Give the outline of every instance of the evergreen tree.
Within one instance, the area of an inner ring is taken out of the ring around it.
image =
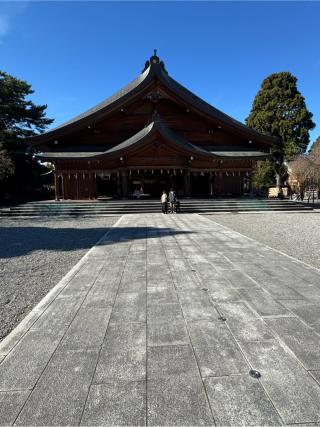
[[[33,190],[36,186],[40,171],[43,172],[43,168],[33,159],[27,143],[25,139],[43,131],[54,121],[45,117],[46,105],[35,105],[28,97],[34,93],[29,83],[18,79],[4,72],[0,71],[0,149],[2,152],[3,164],[7,164],[10,158],[13,164],[12,167],[7,168],[7,172],[3,175],[5,183],[2,180],[2,187],[6,187],[6,192],[11,193],[19,193],[24,194]],[[14,170],[15,172],[10,178],[6,177]]]
[[[258,195],[264,195],[266,192],[268,187],[273,185],[274,181],[275,172],[274,165],[270,161],[266,160],[267,161],[257,161],[254,168],[252,180],[252,183],[257,192]]]
[[[5,150],[1,150],[0,153],[0,180],[6,178],[14,173],[14,166],[12,161]]]
[[[309,131],[315,127],[315,125],[312,120],[312,113],[308,111],[303,97],[297,88],[297,78],[288,72],[280,72],[269,75],[263,82],[254,100],[251,111],[246,120],[247,125],[262,133],[278,137],[279,143],[275,145],[271,151],[270,168],[275,170],[278,175],[283,174],[283,162],[291,159],[305,151],[309,142]]]

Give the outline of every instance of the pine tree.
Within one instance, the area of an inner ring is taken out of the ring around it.
[[[273,167],[278,175],[283,174],[283,162],[293,159],[296,155],[301,154],[306,150],[309,142],[309,131],[315,127],[315,125],[312,120],[312,113],[308,111],[304,98],[299,91],[297,87],[297,78],[288,72],[280,72],[272,74],[263,80],[261,87],[254,100],[251,111],[246,120],[247,125],[262,133],[278,137],[279,142],[272,148],[271,153],[270,166]]]
[[[46,127],[54,121],[45,117],[46,105],[35,105],[28,97],[34,93],[29,83],[18,79],[0,70],[0,147],[3,169],[6,164],[6,172],[1,175],[6,180],[2,185],[9,193],[17,192],[24,193],[32,190],[37,184],[39,172],[43,170],[33,158],[27,142],[27,138],[45,131]],[[8,178],[11,173],[12,176]]]

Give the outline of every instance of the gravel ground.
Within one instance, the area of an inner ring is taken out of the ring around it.
[[[219,223],[273,248],[279,250],[304,262],[317,268],[320,268],[320,212],[318,213],[274,213],[252,214],[230,214],[212,215],[207,217]]]
[[[102,217],[104,218],[60,219],[23,219],[19,220],[1,219],[0,228],[0,340],[6,336],[49,291],[108,230],[116,221],[118,217]]]

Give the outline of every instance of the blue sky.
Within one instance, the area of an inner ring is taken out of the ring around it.
[[[32,99],[38,103],[46,103],[48,116],[55,119],[55,126],[99,102],[135,78],[156,47],[170,75],[195,93],[226,113],[241,121],[248,115],[255,95],[265,77],[274,72],[291,71],[298,79],[298,88],[302,93],[317,125],[311,136],[311,142],[320,134],[320,2],[127,2],[61,2],[6,2],[0,1],[0,47],[1,69],[31,83],[35,91]]]

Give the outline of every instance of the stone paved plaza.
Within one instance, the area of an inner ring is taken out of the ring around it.
[[[171,215],[151,214],[123,216],[109,231],[0,345],[0,425],[283,425],[320,425],[320,285],[319,271],[245,237],[206,218],[196,215]],[[251,370],[259,371],[260,377],[250,375]]]

